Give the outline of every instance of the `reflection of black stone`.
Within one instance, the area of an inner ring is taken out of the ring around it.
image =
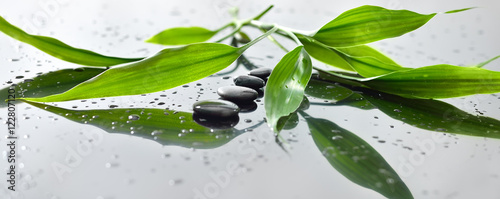
[[[236,114],[236,116],[228,117],[220,117],[206,116],[195,113],[193,115],[193,120],[200,125],[201,125],[208,128],[215,129],[226,129],[234,127],[239,122],[239,118]]]

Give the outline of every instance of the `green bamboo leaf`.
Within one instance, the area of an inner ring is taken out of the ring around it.
[[[201,126],[194,121],[191,113],[160,109],[146,109],[142,108],[128,109],[89,110],[71,110],[47,105],[28,101],[28,103],[43,110],[48,111],[66,118],[77,123],[93,125],[107,132],[135,136],[155,141],[163,145],[174,145],[188,148],[207,149],[219,147],[227,143],[243,132],[233,129],[217,130],[208,128]]]
[[[327,100],[335,102],[342,100],[348,97],[353,94],[352,90],[346,88],[339,85],[336,85],[331,83],[318,80],[314,79],[311,79],[308,83],[306,88],[305,89],[305,95],[310,96],[315,98]]]
[[[126,63],[137,61],[143,58],[126,58],[112,57],[103,55],[87,50],[72,47],[56,39],[49,37],[33,35],[27,33],[15,26],[6,21],[4,18],[0,17],[0,31],[13,38],[25,43],[29,44],[50,55],[63,60],[74,63],[83,65],[94,66],[111,66]]]
[[[208,76],[227,67],[232,63],[249,47],[267,36],[278,29],[274,28],[246,45],[239,48],[217,43],[205,43],[193,44],[176,48],[168,48],[161,51],[153,56],[134,63],[110,69],[96,77],[80,84],[64,93],[40,98],[25,98],[25,100],[40,102],[66,101],[70,100],[117,96],[142,94],[161,91],[185,84]]]
[[[332,122],[324,119],[314,118],[302,112],[307,123],[313,139],[318,148],[333,167],[344,176],[351,181],[359,185],[375,191],[383,195],[388,198],[413,198],[411,192],[395,171],[375,149],[362,139],[351,132],[338,126]]]
[[[423,67],[409,70],[397,71],[386,75],[364,80],[362,83],[369,87],[380,91],[399,95],[412,98],[447,98],[478,94],[488,94],[500,92],[500,72],[492,71],[480,68],[455,66],[442,64],[443,65],[436,65]]]
[[[319,29],[313,37],[317,40],[331,47],[342,47],[360,45],[388,38],[396,37],[412,31],[420,27],[436,15],[435,13],[425,15],[406,10],[391,10],[375,6],[366,5],[349,10],[343,13]]]
[[[370,77],[377,76],[400,70],[405,70],[409,68],[404,68],[380,52],[368,46],[364,45],[345,47],[332,48],[310,37],[299,34],[299,38],[304,47],[313,58],[330,65],[349,71],[354,71],[364,77]]]
[[[63,101],[114,96],[133,95],[160,91],[168,89],[203,78],[223,69],[236,60],[242,53],[239,48],[235,48],[224,44],[208,43],[199,43],[177,48],[171,48],[165,49],[153,56],[138,62],[133,63],[120,67],[110,69],[98,76],[75,87],[64,93],[41,98],[27,98],[26,100],[42,102]]]
[[[182,45],[202,42],[206,41],[213,37],[218,31],[214,31],[210,30],[200,27],[178,27],[174,28],[167,29],[161,32],[146,40],[146,42],[165,45]]]
[[[274,131],[278,131],[277,123],[280,118],[288,115],[296,110],[302,102],[304,94],[304,90],[311,76],[312,70],[312,66],[310,58],[302,46],[298,46],[293,50],[286,54],[275,67],[270,76],[265,89],[264,103],[265,103],[266,116],[268,124]]]
[[[405,68],[401,66],[395,62],[391,59],[380,52],[368,46],[364,45],[360,45],[358,46],[336,48],[334,49],[344,54],[343,58],[363,77],[372,77],[387,74],[396,71],[403,70],[407,70],[411,68]]]
[[[317,60],[332,66],[348,71],[355,71],[355,70],[347,60],[346,60],[344,55],[339,53],[337,50],[330,48],[326,46],[326,47],[315,40],[311,38],[311,39],[304,37],[298,37],[300,38],[300,42],[304,45],[305,50],[307,51],[310,56]]]
[[[64,69],[39,75],[31,79],[26,79],[25,81],[13,84],[10,86],[0,90],[0,101],[4,101],[7,100],[8,94],[8,90],[12,87],[16,92],[16,98],[28,98],[43,97],[56,94],[62,93],[81,83],[102,73],[106,69],[100,68],[96,68],[86,67],[84,68],[68,69]],[[7,105],[6,103],[0,103],[0,107],[3,107]]]

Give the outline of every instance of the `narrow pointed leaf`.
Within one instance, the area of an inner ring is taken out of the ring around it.
[[[308,54],[315,59],[322,62],[335,67],[348,71],[355,71],[348,61],[346,60],[344,55],[339,53],[339,52],[331,48],[326,47],[316,42],[316,41],[305,38],[301,38],[300,40]]]
[[[274,131],[279,131],[276,127],[278,121],[281,117],[286,116],[295,111],[299,106],[303,99],[305,86],[306,86],[311,76],[312,70],[312,66],[310,58],[302,46],[298,46],[293,50],[286,54],[275,67],[270,76],[266,86],[264,100],[267,120],[268,124]]]
[[[362,83],[374,89],[385,92],[413,98],[447,98],[478,94],[488,94],[500,92],[500,72],[487,70],[486,69],[470,67],[463,67],[443,64],[424,67],[408,70],[398,71],[385,75],[366,80]]]
[[[314,141],[318,148],[333,167],[344,176],[351,181],[359,185],[375,191],[388,198],[413,198],[411,192],[395,171],[375,149],[362,139],[351,132],[338,126],[332,122],[324,119],[314,118],[306,114],[305,118]]]
[[[202,42],[206,41],[213,37],[218,31],[214,31],[210,30],[200,27],[178,27],[174,28],[167,29],[161,32],[146,40],[146,42],[165,45],[182,45]]]
[[[32,79],[27,80],[12,85],[16,91],[16,98],[28,98],[43,97],[56,94],[62,93],[81,83],[90,79],[105,71],[105,69],[99,68],[95,68],[85,67],[87,68],[64,69],[40,75]],[[3,94],[0,98],[1,101],[5,101],[8,95],[8,89],[11,87],[7,87],[0,90],[0,94]],[[0,107],[6,106],[6,103],[0,103]]]
[[[391,59],[380,52],[368,46],[363,45],[348,47],[343,47],[333,48],[321,43],[313,38],[307,36],[299,35],[300,40],[304,47],[312,57],[329,65],[349,71],[354,71],[364,77],[370,77],[382,75],[396,71],[409,69],[402,67]]]
[[[49,37],[33,35],[27,33],[15,26],[6,21],[4,18],[0,17],[0,31],[13,38],[25,43],[29,44],[50,55],[63,60],[74,63],[82,65],[93,66],[111,66],[126,63],[137,61],[143,58],[128,58],[112,57],[103,55],[87,50],[72,47],[56,39]]]
[[[480,68],[481,68],[490,63],[494,61],[499,58],[500,58],[500,54],[499,56],[494,57],[486,61],[476,65],[475,67]]]
[[[460,12],[465,11],[476,8],[474,7],[469,7],[471,8],[466,8],[453,10],[445,12],[447,14],[457,13]]]
[[[375,6],[366,5],[349,10],[343,13],[336,18],[325,25],[313,36],[315,39],[331,47],[342,47],[360,45],[388,38],[396,37],[412,31],[420,27],[437,14],[421,14],[406,10],[391,10]]]
[[[143,138],[155,141],[163,145],[172,145],[190,148],[204,149],[215,148],[225,144],[242,133],[234,129],[215,130],[201,126],[194,121],[191,113],[160,109],[145,109],[141,108],[131,109],[86,110],[70,110],[33,102],[26,102],[34,106],[61,116],[78,123],[95,126],[107,132],[129,135]],[[134,118],[132,121],[129,116]]]
[[[165,90],[191,82],[208,76],[227,67],[239,57],[242,53],[241,49],[222,44],[212,43],[199,43],[177,48],[168,48],[161,51],[155,55],[146,59],[120,67],[110,69],[98,76],[75,87],[64,93],[41,98],[27,98],[26,100],[41,102],[66,101],[70,100],[116,96],[143,94]]]
[[[344,54],[343,58],[363,77],[372,77],[387,74],[396,71],[403,70],[407,70],[411,68],[404,68],[383,54],[376,50],[368,46],[364,45],[359,45],[359,46],[336,48],[334,49]]]

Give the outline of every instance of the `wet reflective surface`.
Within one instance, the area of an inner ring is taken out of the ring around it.
[[[241,110],[238,118],[218,123],[192,115],[192,105],[198,101],[219,98],[216,92],[219,87],[234,85],[233,79],[257,67],[273,67],[285,53],[268,41],[264,41],[246,51],[244,57],[216,75],[169,90],[150,94],[43,104],[17,103],[19,191],[12,193],[6,189],[5,175],[0,176],[0,196],[8,198],[197,198],[383,198],[396,189],[397,197],[405,197],[408,192],[417,198],[500,198],[500,158],[500,94],[480,95],[442,100],[414,100],[347,85],[323,74],[316,74],[306,89],[309,103],[282,123],[283,130],[276,138],[266,125],[263,103],[261,97]],[[252,3],[240,1],[201,1],[197,4],[178,2],[131,2],[113,1],[61,2],[47,11],[43,3],[35,1],[29,5],[18,2],[1,2],[0,11],[2,16],[23,28],[55,37],[69,44],[107,54],[126,57],[149,56],[163,47],[141,42],[167,27],[199,25],[214,29],[231,20],[225,10],[231,5],[241,6],[241,17],[251,16],[267,6],[266,2]],[[462,13],[438,16],[420,29],[402,37],[374,43],[376,47],[403,65],[413,67],[444,63],[460,65],[473,65],[499,54],[500,46],[491,44],[499,41],[500,29],[495,26],[500,4],[491,1],[434,3],[397,1],[333,2],[312,1],[300,3],[276,2],[275,7],[263,20],[305,30],[319,27],[345,10],[364,4],[374,4],[393,9],[408,9],[425,13],[475,6],[482,7]],[[101,69],[72,69],[81,67],[51,57],[27,45],[16,43],[2,34],[0,54],[2,88],[18,82],[17,91],[28,97],[58,93],[100,73]],[[6,125],[2,125],[2,169],[5,164]],[[3,103],[0,111],[2,123],[6,122],[6,109]],[[485,67],[498,71],[498,60]],[[246,33],[254,38],[261,33],[250,29]],[[50,89],[41,89],[45,84],[58,85]],[[371,178],[355,178],[360,173]],[[375,165],[367,169],[358,165]]]

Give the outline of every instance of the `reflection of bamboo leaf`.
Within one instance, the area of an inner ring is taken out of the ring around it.
[[[500,138],[500,121],[489,117],[480,116],[476,116],[463,111],[451,105],[441,101],[425,99],[415,99],[405,98],[400,96],[377,91],[366,88],[354,87],[342,84],[343,86],[330,82],[315,80],[317,87],[330,87],[334,86],[349,89],[355,94],[361,97],[370,104],[394,119],[402,121],[415,127],[428,130],[467,135],[494,138]],[[354,106],[350,97],[339,101],[333,105],[347,105],[359,108],[361,106]]]
[[[494,138],[500,138],[500,121],[489,117],[480,116],[476,116],[463,111],[447,103],[435,100],[417,99],[411,99],[405,98],[395,95],[388,94],[368,89],[360,89],[363,96],[380,110],[392,118],[402,121],[416,127],[428,130],[467,135]]]
[[[161,109],[144,109],[140,108],[132,109],[85,110],[70,110],[38,103],[30,102],[26,102],[34,106],[61,116],[76,122],[93,125],[110,133],[114,133],[127,134],[153,140],[164,145],[174,145],[184,147],[205,149],[218,147],[225,144],[240,134],[240,132],[234,129],[220,130],[213,130],[199,125],[193,121],[191,113],[174,111]]]
[[[316,105],[325,105],[338,106],[342,105],[354,107],[367,110],[371,109],[376,108],[362,96],[360,94],[356,93],[349,89],[342,86],[327,82],[315,79],[311,79],[306,87],[305,94],[316,98],[331,101],[334,103],[310,103]]]
[[[85,68],[68,69],[64,69],[56,71],[43,74],[29,80],[25,80],[24,82],[16,83],[14,88],[16,91],[16,98],[22,98],[42,97],[60,93],[64,92],[81,83],[105,71],[106,70],[101,68],[97,68],[83,67]],[[0,100],[6,100],[7,94],[9,87],[0,90]],[[6,103],[0,103],[0,107],[6,106]]]
[[[329,120],[314,118],[304,113],[302,113],[307,121],[310,131],[316,145],[333,167],[340,173],[353,182],[359,185],[373,190],[389,198],[413,198],[412,194],[405,184],[398,175],[379,153],[366,142],[362,139],[349,131],[338,126]]]

